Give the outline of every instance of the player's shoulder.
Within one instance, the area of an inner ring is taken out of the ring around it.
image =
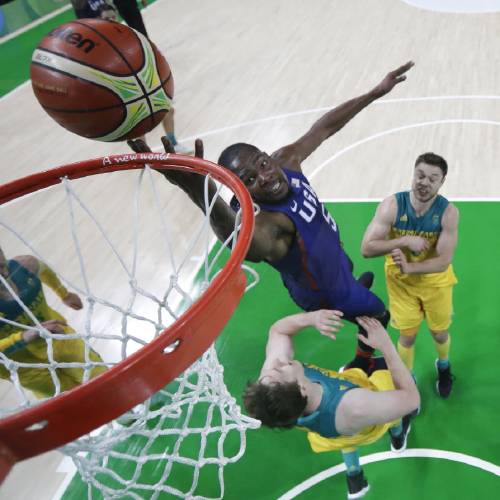
[[[378,206],[377,214],[382,217],[392,217],[396,215],[398,208],[398,204],[396,194],[391,194],[393,195],[388,196],[381,201]]]
[[[39,269],[39,265],[38,258],[37,260],[34,256],[28,255],[20,255],[15,257],[11,260],[13,260],[25,268],[29,271],[34,274],[37,274]]]
[[[302,173],[301,162],[301,158],[294,144],[290,144],[279,149],[272,153],[271,157],[278,162],[280,167],[285,168],[292,171]]]
[[[457,222],[458,222],[459,216],[459,210],[457,206],[451,202],[449,202],[446,207],[443,214],[443,220],[444,222],[448,221],[452,223]]]

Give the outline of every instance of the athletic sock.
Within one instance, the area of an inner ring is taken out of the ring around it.
[[[389,431],[391,435],[391,436],[396,437],[400,436],[403,430],[402,420],[400,420],[398,425],[396,425],[390,428]]]
[[[414,362],[414,355],[415,349],[414,345],[410,347],[406,347],[401,344],[399,339],[397,345],[397,350],[403,362],[407,368],[411,371],[413,370]]]
[[[361,471],[361,467],[359,461],[359,455],[357,449],[351,449],[343,449],[342,452],[343,459],[346,466],[347,471],[347,475],[351,476],[357,474]]]
[[[439,359],[437,363],[440,370],[446,369],[449,365],[449,354],[451,339],[448,334],[448,338],[446,342],[441,344],[435,341],[435,344]]]

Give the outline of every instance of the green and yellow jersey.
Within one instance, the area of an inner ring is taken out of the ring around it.
[[[423,237],[431,244],[428,249],[418,253],[412,252],[408,249],[403,249],[408,262],[420,262],[437,256],[436,248],[438,240],[442,230],[442,217],[449,203],[445,197],[438,195],[429,209],[422,216],[418,217],[415,212],[410,200],[410,191],[395,193],[397,204],[397,215],[389,233],[388,239],[396,239],[407,235]],[[385,272],[407,284],[440,287],[453,285],[457,282],[451,263],[445,271],[436,273],[403,274],[395,264],[392,258],[389,254],[385,256]]]

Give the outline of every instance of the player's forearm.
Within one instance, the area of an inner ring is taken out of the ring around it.
[[[361,249],[362,256],[366,258],[376,257],[388,254],[393,250],[397,248],[405,248],[406,246],[405,237],[400,237],[402,238],[398,238],[387,240],[375,240],[363,241]]]
[[[309,327],[314,325],[313,313],[299,313],[294,315],[288,316],[279,320],[273,324],[270,330],[270,334],[272,333],[282,335],[291,336],[295,335],[305,328]]]
[[[446,271],[451,262],[451,260],[442,256],[437,257],[433,258],[421,261],[422,262],[414,262],[408,263],[405,272],[408,274],[418,274],[437,273]]]
[[[68,295],[68,291],[61,282],[53,270],[43,262],[39,261],[39,268],[38,275],[41,281],[48,286],[62,299],[63,299]]]
[[[392,377],[396,389],[404,391],[411,400],[415,402],[415,407],[419,406],[420,398],[419,393],[411,373],[402,361],[394,345],[390,342],[382,351],[385,360]]]
[[[313,125],[312,130],[320,132],[324,137],[326,139],[338,131],[343,127],[362,110],[377,98],[371,91],[367,93],[347,101],[328,112]]]
[[[235,229],[235,215],[233,211],[222,198],[216,195],[217,188],[214,182],[210,180],[208,184],[207,200],[205,196],[205,177],[198,174],[170,170],[161,172],[170,182],[180,187],[201,210],[206,214],[208,208],[212,203],[214,196],[217,196],[217,200],[213,204],[210,214],[211,225],[219,240],[225,241]]]

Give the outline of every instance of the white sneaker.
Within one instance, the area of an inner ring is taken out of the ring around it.
[[[174,146],[174,150],[176,154],[185,155],[193,155],[194,153],[194,149],[178,143]]]

